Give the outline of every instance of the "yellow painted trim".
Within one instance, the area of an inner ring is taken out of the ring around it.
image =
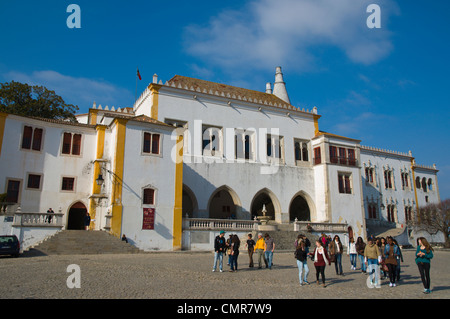
[[[124,161],[125,142],[126,132],[126,126],[127,120],[121,119],[116,118],[114,121],[116,125],[116,143],[114,159],[112,178],[112,184],[111,203],[112,207],[111,228],[111,234],[119,238],[121,234],[122,220],[122,189],[123,183]]]
[[[159,90],[161,87],[161,85],[155,84],[150,84],[149,89],[151,90],[152,96],[152,102],[151,111],[150,117],[156,120],[158,120],[158,116],[159,98]]]
[[[88,115],[89,120],[89,124],[92,125],[96,125],[97,123],[97,121],[98,109],[89,109],[89,117]]]
[[[104,154],[105,134],[106,126],[102,125],[96,125],[97,135],[97,142],[96,159],[102,159]],[[101,186],[97,185],[96,180],[100,173],[101,175],[100,162],[96,161],[94,163],[94,170],[93,179],[92,194],[100,194],[101,190]],[[89,213],[92,220],[96,220],[96,200],[92,197],[89,202]],[[95,221],[92,221],[90,225],[90,229],[95,229]]]
[[[315,135],[318,135],[319,133],[319,126],[318,121],[320,117],[321,116],[314,116],[314,121]]]
[[[6,117],[9,115],[6,113],[0,112],[0,156],[1,154],[1,153],[3,141],[4,134],[6,122]]]
[[[174,203],[173,226],[173,250],[181,250],[182,246],[182,200],[183,178],[183,135],[179,135],[177,139],[176,148],[176,153],[175,176],[175,198]]]

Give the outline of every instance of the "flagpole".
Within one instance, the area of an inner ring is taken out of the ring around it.
[[[138,69],[137,67],[136,76],[135,74],[136,80],[135,95],[135,104],[137,100],[137,80],[138,76],[137,71],[138,73]]]

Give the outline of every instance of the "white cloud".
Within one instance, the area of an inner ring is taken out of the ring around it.
[[[185,28],[185,48],[188,53],[201,59],[205,62],[231,71],[243,67],[263,69],[275,65],[289,66],[290,69],[308,69],[317,58],[314,53],[316,48],[324,46],[336,47],[343,51],[352,62],[364,64],[372,64],[387,56],[393,48],[387,26],[388,16],[398,13],[398,6],[391,0],[381,0],[377,1],[381,8],[381,29],[369,29],[366,24],[367,17],[371,14],[365,11],[372,0],[256,0],[250,2],[239,11],[225,11],[212,18],[206,26],[192,25]]]
[[[10,71],[1,75],[1,78],[5,81],[15,81],[32,85],[41,85],[53,91],[64,99],[66,103],[74,104],[79,106],[81,111],[91,106],[94,101],[105,106],[125,107],[132,106],[134,99],[133,94],[127,90],[104,81],[94,80],[88,78],[67,76],[53,70],[47,70],[43,71],[35,71],[30,74],[14,71]],[[125,103],[122,105],[119,103]]]

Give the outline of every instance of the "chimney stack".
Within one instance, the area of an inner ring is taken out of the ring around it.
[[[266,93],[271,94],[272,94],[272,91],[271,84],[272,83],[268,82],[266,84]]]
[[[288,96],[284,80],[283,79],[283,75],[281,71],[281,67],[279,65],[276,69],[275,81],[273,89],[273,94],[284,101],[290,104],[290,100]]]

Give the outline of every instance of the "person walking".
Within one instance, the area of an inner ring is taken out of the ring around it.
[[[238,235],[234,234],[231,241],[231,257],[230,272],[236,272],[238,269],[238,259],[240,243],[240,239],[239,239]]]
[[[395,245],[397,245],[399,249],[399,256],[397,256],[397,260],[396,275],[396,280],[397,282],[400,281],[400,275],[401,261],[403,264],[403,259],[402,250],[398,244],[398,243],[394,238],[393,240]]]
[[[351,256],[350,257],[351,268],[352,270],[356,270],[357,254],[355,241],[353,237],[352,236],[349,240],[348,248],[347,251],[347,255]]]
[[[265,258],[264,249],[265,242],[263,236],[262,238],[262,233],[259,233],[258,235],[258,239],[254,247],[254,250],[257,255],[258,263],[258,269],[261,269],[262,267],[262,261],[264,261],[267,269],[267,262]]]
[[[364,250],[366,245],[363,240],[362,237],[358,237],[356,242],[355,246],[360,263],[361,267],[361,271],[362,273],[366,273],[366,266],[364,258]]]
[[[385,262],[388,268],[389,278],[390,282],[389,286],[392,287],[396,287],[396,282],[395,282],[397,274],[396,275],[397,260],[397,256],[399,256],[399,250],[398,246],[394,244],[393,239],[391,236],[387,237],[387,243],[384,250]]]
[[[252,268],[254,267],[253,257],[255,242],[252,238],[252,233],[248,234],[248,238],[245,245],[247,249],[249,258],[249,267]]]
[[[316,271],[316,280],[317,284],[320,284],[319,277],[320,275],[322,278],[322,285],[324,288],[326,287],[325,282],[325,269],[327,262],[330,266],[331,264],[330,259],[327,252],[326,248],[322,245],[320,239],[315,242],[316,246],[313,253],[309,253],[313,256],[314,264]]]
[[[342,258],[343,248],[342,244],[338,235],[335,235],[334,238],[330,244],[329,243],[331,257],[332,261],[334,258],[336,274],[339,275],[343,275],[342,264]]]
[[[429,243],[424,237],[420,237],[417,241],[417,245],[416,256],[415,261],[418,267],[421,278],[424,288],[423,293],[427,294],[431,293],[430,286],[430,270],[431,260],[433,257],[433,249]]]
[[[265,236],[264,250],[265,258],[267,262],[266,264],[266,268],[272,269],[273,261],[273,253],[275,248],[275,244],[273,238],[272,239],[268,233],[266,233]]]
[[[297,264],[299,271],[299,277],[300,287],[304,284],[310,284],[307,280],[307,276],[309,272],[309,269],[307,264],[308,252],[306,245],[306,243],[304,240],[300,239],[298,242],[298,244],[295,252],[295,256],[297,260]]]
[[[379,261],[381,261],[381,256],[380,251],[378,245],[374,242],[373,238],[369,238],[368,244],[365,247],[364,253],[365,261],[367,266],[367,270],[370,276],[370,280],[376,288],[380,288],[380,278]]]
[[[223,272],[223,257],[226,251],[227,245],[226,246],[226,241],[224,237],[225,231],[221,230],[223,231],[220,231],[219,235],[215,237],[214,248],[214,259],[213,270],[211,271],[215,272],[216,270],[218,260],[219,262],[219,268],[220,272]]]
[[[86,211],[86,214],[84,218],[84,222],[85,230],[89,230],[90,222],[91,222],[91,218],[89,212]]]

